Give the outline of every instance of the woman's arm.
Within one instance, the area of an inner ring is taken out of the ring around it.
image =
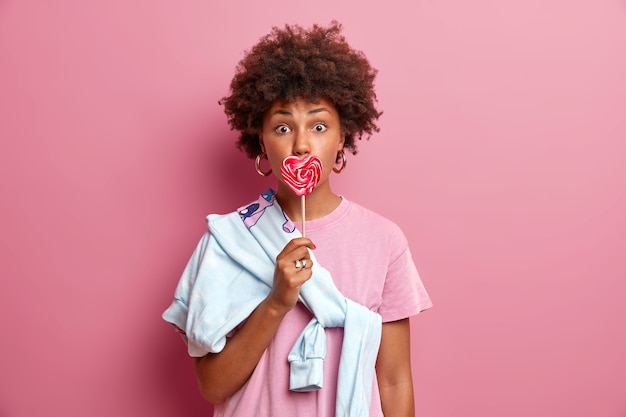
[[[383,324],[381,341],[376,366],[376,370],[383,412],[386,417],[414,417],[414,398],[410,354],[410,331],[409,318]]]
[[[244,323],[227,342],[223,350],[218,353],[211,353],[195,360],[195,370],[200,390],[204,398],[213,404],[222,402],[240,388],[250,377],[265,350],[275,335],[283,318],[297,303],[300,288],[312,275],[311,268],[312,264],[307,248],[315,248],[309,238],[297,238],[289,242],[277,257],[272,289],[267,297],[261,302]],[[305,268],[296,268],[295,261],[305,259],[307,263]]]
[[[287,312],[274,307],[270,299],[266,298],[254,311],[237,331],[227,342],[223,350],[219,353],[210,353],[203,357],[195,359],[195,371],[199,387],[203,397],[208,401],[215,404],[222,402],[242,386],[252,373],[263,353],[276,333],[282,319]]]

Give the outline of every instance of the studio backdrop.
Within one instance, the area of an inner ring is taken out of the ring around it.
[[[334,178],[334,191],[395,221],[406,233],[417,266],[435,307],[412,319],[412,357],[417,415],[425,417],[626,417],[626,302],[626,3],[622,0],[547,0],[285,1],[60,1],[0,0],[0,321],[0,417],[210,416],[211,408],[200,396],[184,343],[161,318],[185,264],[206,226],[206,214],[228,212],[256,197],[274,182],[257,176],[252,161],[237,150],[219,100],[228,93],[228,85],[242,53],[276,25],[342,22],[347,41],[365,53],[379,73],[376,81],[381,131],[359,144],[359,154],[349,156],[346,171]]]

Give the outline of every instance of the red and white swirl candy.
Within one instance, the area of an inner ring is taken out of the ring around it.
[[[293,191],[296,195],[301,196],[307,195],[311,193],[321,177],[322,171],[322,162],[317,156],[311,155],[302,159],[295,156],[288,156],[283,160],[281,168],[281,173],[286,183]]]

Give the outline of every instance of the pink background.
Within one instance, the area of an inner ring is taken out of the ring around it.
[[[241,54],[274,24],[342,21],[348,41],[365,52],[380,71],[377,84],[382,128],[335,181],[336,191],[395,220],[404,229],[435,307],[413,321],[413,361],[419,417],[626,416],[626,283],[626,3],[622,0],[436,0],[363,2],[355,0],[244,2],[115,0],[92,2],[66,0],[47,2],[0,0],[0,220],[1,224],[0,309],[3,336],[0,345],[0,417],[61,416],[207,416],[211,408],[197,393],[191,363],[179,338],[159,317],[170,301],[178,277],[205,226],[206,213],[230,211],[273,183],[256,175],[251,161],[233,147],[234,137],[219,104]]]

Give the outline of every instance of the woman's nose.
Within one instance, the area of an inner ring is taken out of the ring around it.
[[[307,133],[303,132],[299,132],[296,136],[294,142],[293,153],[298,156],[304,156],[308,155],[310,151],[308,137]]]

